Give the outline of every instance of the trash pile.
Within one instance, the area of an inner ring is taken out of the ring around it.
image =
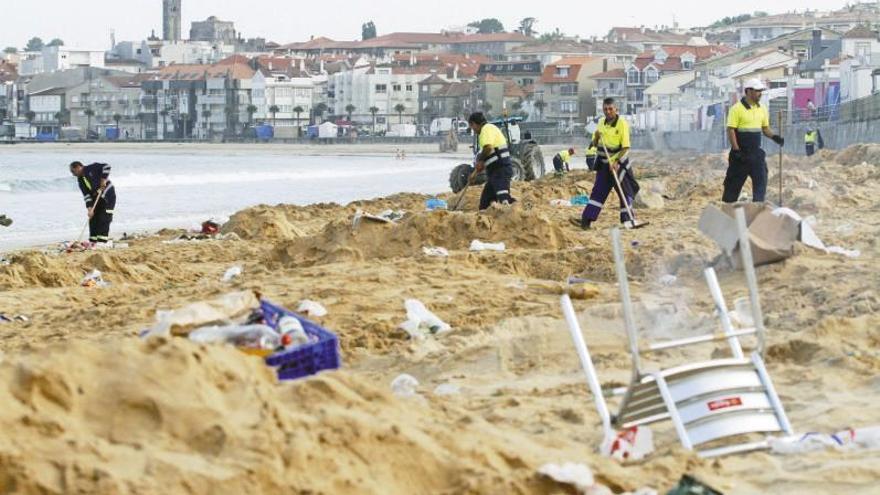
[[[337,336],[305,318],[263,299],[253,292],[244,291],[227,294],[214,300],[198,302],[172,311],[157,311],[155,325],[141,334],[144,338],[172,335],[185,337],[194,342],[202,344],[230,344],[245,353],[266,358],[267,364],[277,368],[279,379],[293,379],[310,375],[322,370],[339,368],[340,364]],[[313,316],[326,315],[326,309],[313,301],[304,301],[299,305]]]

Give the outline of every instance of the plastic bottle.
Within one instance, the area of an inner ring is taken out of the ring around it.
[[[310,343],[310,339],[308,335],[305,331],[301,323],[297,318],[290,316],[283,316],[278,323],[278,330],[281,335],[281,344],[286,348],[295,348]]]
[[[262,324],[254,324],[252,325],[236,325],[203,327],[195,330],[189,334],[189,339],[194,342],[201,343],[226,343],[240,347],[255,349],[274,350],[281,346],[281,335],[270,327]]]
[[[448,206],[446,201],[438,198],[431,198],[425,201],[427,211],[443,210],[447,210]]]

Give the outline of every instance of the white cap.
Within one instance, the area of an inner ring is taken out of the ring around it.
[[[767,89],[760,79],[754,78],[747,81],[743,89],[751,89],[763,91],[763,90]]]

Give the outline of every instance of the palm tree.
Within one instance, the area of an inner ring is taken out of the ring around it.
[[[212,129],[212,124],[210,120],[212,113],[211,111],[206,109],[201,112],[201,115],[205,122],[205,123],[208,130],[207,134],[209,139],[211,137]]]
[[[316,117],[316,122],[317,124],[317,119],[319,119],[323,120],[323,114],[328,110],[328,106],[325,103],[321,102],[315,106],[313,110]]]
[[[189,117],[189,113],[182,113],[181,112],[180,117],[183,121],[182,134],[182,138],[185,139],[187,138],[187,126]]]
[[[170,108],[169,107],[165,107],[165,108],[159,112],[162,118],[163,127],[163,131],[162,136],[163,136],[163,140],[166,138],[167,134],[167,116],[168,116],[170,112]]]
[[[32,111],[29,111],[25,113],[26,120],[30,123],[32,123],[35,119],[36,117],[36,113]]]
[[[64,109],[54,115],[60,126],[69,125],[70,119],[70,110]]]
[[[235,120],[236,113],[236,109],[234,105],[229,105],[224,108],[224,112],[226,117],[226,124],[225,135],[236,135],[236,130],[237,126]]]
[[[141,127],[141,139],[146,140],[146,121],[149,114],[145,112],[139,112],[137,116],[139,122]]]
[[[269,107],[269,111],[272,115],[272,123],[273,129],[276,125],[276,114],[280,111],[280,107],[274,104]]]
[[[301,115],[304,111],[303,107],[299,106],[297,106],[293,108],[293,112],[295,113],[296,117],[297,135],[300,136],[301,134],[300,117]]]
[[[253,117],[255,113],[256,113],[258,109],[259,108],[252,104],[249,104],[246,109],[246,110],[248,114],[248,122],[249,126],[253,124]]]
[[[348,104],[345,108],[348,117],[348,121],[351,122],[352,120],[352,115],[355,110],[356,110],[356,106],[352,104]]]
[[[369,108],[369,111],[372,116],[372,132],[375,136],[376,130],[376,115],[380,110],[377,106],[373,106]]]
[[[538,100],[538,101],[534,103],[534,107],[538,110],[540,116],[543,118],[543,114],[545,107],[546,109],[547,104],[546,102],[542,100]]]
[[[123,117],[121,114],[117,113],[115,114],[114,114],[112,118],[114,121],[116,125],[117,131],[119,128],[119,124]]]
[[[406,112],[406,108],[404,104],[398,103],[400,104],[395,105],[394,110],[399,116],[399,123],[403,124],[402,123],[402,115],[405,110]]]
[[[84,112],[84,113],[87,117],[87,123],[86,136],[88,140],[88,134],[91,128],[91,122],[92,118],[95,114],[94,110],[90,109],[92,108],[87,108]]]

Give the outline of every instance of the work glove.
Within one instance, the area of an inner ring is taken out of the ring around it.
[[[771,139],[777,144],[781,147],[784,146],[784,138],[778,135],[774,135]]]

